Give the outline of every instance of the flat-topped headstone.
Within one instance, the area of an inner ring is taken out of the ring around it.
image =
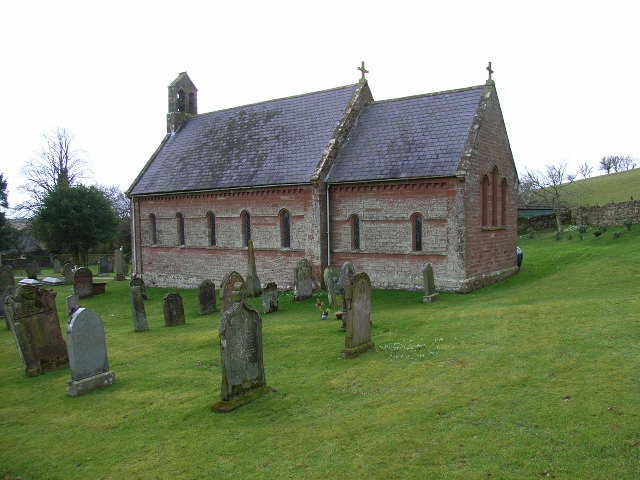
[[[38,375],[47,371],[65,367],[68,363],[68,357],[66,345],[63,339],[55,300],[56,295],[54,291],[35,286],[21,286],[16,291],[15,295],[9,298],[7,302],[12,313],[12,331],[27,375],[32,376]]]
[[[249,239],[248,246],[248,271],[246,281],[247,292],[247,296],[252,297],[256,297],[261,295],[262,291],[260,280],[259,280],[256,268],[255,257],[253,245],[253,241]]]
[[[105,255],[99,259],[99,265],[98,263],[99,268],[98,271],[101,275],[110,273],[109,272],[109,264],[108,259]]]
[[[28,263],[25,267],[25,269],[27,276],[27,278],[30,279],[37,280],[38,271],[37,267],[34,262],[30,262],[32,263]]]
[[[73,273],[75,268],[74,265],[69,262],[67,262],[63,265],[62,272],[65,278],[65,283],[68,284],[72,284],[73,282]]]
[[[16,286],[6,286],[2,291],[0,299],[0,311],[2,312],[2,316],[4,316],[7,329],[11,330],[12,328],[13,317],[11,307],[6,303],[10,297],[14,297],[16,290]]]
[[[277,286],[275,282],[268,282],[264,287],[262,293],[262,298],[263,314],[269,314],[278,311],[279,300]]]
[[[51,285],[64,285],[65,281],[59,278],[53,277],[45,277],[40,281],[44,284]]]
[[[242,301],[233,305],[222,315],[219,332],[222,372],[222,383],[220,400],[211,407],[213,411],[225,413],[248,403],[272,390],[267,386],[263,361],[262,330],[262,320],[257,310]]]
[[[147,300],[146,287],[144,280],[140,275],[134,274],[130,282],[130,287],[136,286],[140,287],[142,294],[142,296],[143,300]]]
[[[30,278],[26,278],[21,280],[17,283],[20,285],[26,285],[37,286],[42,285],[42,282],[39,282],[41,281]]]
[[[300,259],[294,271],[295,282],[294,297],[295,300],[304,300],[310,298],[313,292],[312,283],[312,269],[310,264],[307,259]]]
[[[424,290],[423,303],[427,303],[437,300],[438,294],[436,291],[434,275],[433,270],[431,263],[426,263],[423,269],[423,276]]]
[[[352,277],[347,285],[345,292],[345,296],[347,300],[347,311],[346,328],[345,347],[342,351],[343,358],[354,358],[365,352],[373,347],[371,340],[371,322],[370,318],[371,296],[371,285],[369,277],[366,273],[361,272],[356,274]]]
[[[89,297],[93,295],[93,275],[90,269],[85,267],[81,267],[75,270],[73,278],[73,285],[74,291],[80,298],[84,298]]]
[[[335,307],[338,305],[337,292],[336,290],[340,275],[340,269],[335,266],[331,265],[326,267],[323,275],[328,298],[328,303],[331,307]]]
[[[124,258],[122,249],[118,249],[114,251],[115,267],[115,275],[114,280],[121,281],[125,279],[124,262]]]
[[[78,396],[97,389],[101,389],[112,385],[115,381],[115,375],[109,368],[103,322],[100,316],[92,310],[80,307],[72,316],[66,329],[69,361],[71,373],[71,381],[67,381],[67,395],[72,396]]]
[[[341,330],[345,331],[346,329],[347,305],[345,291],[346,293],[346,288],[351,278],[355,275],[355,271],[353,265],[349,262],[345,262],[341,270],[339,278],[337,285],[337,293],[341,295],[342,299],[342,325]]]
[[[246,284],[242,276],[237,271],[230,271],[223,279],[220,286],[221,308],[221,315],[229,309],[233,305],[242,301],[246,296]]]
[[[80,304],[78,295],[77,294],[73,294],[66,297],[66,302],[67,314],[70,318],[80,307]]]
[[[198,288],[199,308],[199,315],[205,315],[216,311],[216,294],[215,285],[210,279],[204,279],[200,284]]]
[[[185,318],[183,300],[179,293],[175,292],[172,292],[165,295],[163,299],[163,309],[165,322],[165,326],[171,327],[185,324]]]
[[[61,263],[59,259],[54,259],[53,262],[52,266],[54,274],[55,273],[61,273]]]
[[[142,290],[140,286],[130,286],[130,296],[132,312],[132,316],[134,325],[134,331],[139,332],[148,330],[148,326],[145,308],[143,300]]]

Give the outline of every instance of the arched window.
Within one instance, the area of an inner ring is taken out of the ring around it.
[[[250,215],[248,211],[244,210],[241,214],[242,232],[242,244],[246,247],[251,239],[251,222]]]
[[[503,178],[501,185],[501,225],[506,227],[507,213],[507,200],[508,188],[507,179]]]
[[[284,209],[279,213],[280,223],[281,245],[284,248],[290,248],[291,246],[290,218],[290,214],[288,210]]]
[[[481,201],[482,222],[482,226],[488,225],[488,200],[489,180],[487,176],[485,175],[482,180]]]
[[[358,215],[354,214],[350,217],[351,231],[351,246],[352,250],[360,250],[360,221]]]
[[[180,112],[185,112],[185,103],[186,99],[185,96],[185,92],[181,89],[177,94],[177,111]]]
[[[154,214],[150,214],[149,217],[150,228],[151,236],[151,244],[154,245],[158,243],[157,240],[157,234],[156,217]]]
[[[412,251],[422,251],[422,243],[423,223],[423,219],[422,215],[418,213],[414,213],[411,218],[412,228]]]
[[[192,91],[188,96],[189,103],[188,106],[188,113],[191,114],[195,114],[196,112],[195,99],[194,94]]]
[[[207,212],[207,217],[208,241],[210,246],[214,246],[217,244],[216,237],[216,230],[215,215],[211,212]]]
[[[177,220],[177,229],[178,245],[182,246],[185,245],[185,231],[184,216],[180,213],[179,212],[176,216]]]
[[[492,195],[491,204],[491,213],[492,225],[494,226],[498,225],[498,171],[497,166],[493,168],[491,175],[492,175],[491,182]]]

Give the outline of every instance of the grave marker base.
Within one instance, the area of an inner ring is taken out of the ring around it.
[[[439,294],[437,293],[435,293],[435,294],[423,296],[423,303],[429,303],[436,300]]]
[[[374,347],[374,344],[371,342],[367,342],[352,348],[344,348],[341,352],[341,357],[345,359],[350,359],[355,358],[366,352]]]
[[[235,409],[247,404],[271,392],[277,391],[271,387],[265,385],[250,391],[244,394],[227,401],[220,400],[211,406],[212,411],[220,413],[228,413]]]
[[[73,380],[67,382],[67,394],[70,396],[79,396],[97,389],[103,389],[115,383],[115,373],[112,371],[108,371],[103,373],[75,381]]]

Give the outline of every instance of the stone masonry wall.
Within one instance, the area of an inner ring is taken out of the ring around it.
[[[640,200],[632,200],[632,201],[612,203],[606,204],[602,206],[584,206],[571,209],[571,223],[578,225],[622,225],[625,221],[629,220],[634,223],[640,223]]]

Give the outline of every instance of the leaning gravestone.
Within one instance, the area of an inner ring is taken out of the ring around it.
[[[268,282],[263,289],[262,296],[263,313],[266,314],[272,313],[278,311],[279,300],[277,286],[275,282]]]
[[[104,256],[99,259],[99,269],[98,273],[101,275],[108,274],[109,272],[108,264],[108,260],[106,256]]]
[[[90,269],[82,267],[75,270],[73,277],[73,283],[74,293],[80,298],[84,298],[89,297],[93,295],[93,275]]]
[[[246,283],[240,274],[235,271],[230,271],[223,279],[220,286],[221,306],[221,315],[229,309],[233,305],[242,301],[246,296]]]
[[[62,269],[66,284],[72,284],[73,282],[73,277],[74,267],[70,262],[66,262],[63,266],[63,269]]]
[[[16,294],[8,299],[9,307],[12,313],[12,330],[27,376],[39,375],[47,371],[65,367],[68,363],[68,356],[66,346],[61,332],[59,319],[55,301],[56,293],[37,286],[22,286],[17,289]]]
[[[253,242],[251,239],[248,243],[248,271],[246,280],[247,290],[247,295],[250,297],[257,297],[261,295],[262,291],[260,280],[259,280],[256,268],[255,257],[253,246]]]
[[[8,292],[6,288],[13,287],[15,290],[15,279],[12,268],[7,265],[3,265],[5,266],[0,266],[0,294],[2,294],[2,299],[4,299],[7,294],[13,294],[13,292]],[[4,316],[4,302],[0,300],[0,316]]]
[[[145,283],[142,277],[141,277],[136,274],[135,273],[132,277],[130,284],[130,287],[136,286],[140,287],[142,295],[143,300],[147,300],[146,287]]]
[[[27,278],[30,279],[37,280],[38,270],[36,265],[32,262],[33,263],[28,263],[25,267],[26,275],[27,273]]]
[[[124,264],[124,260],[123,253],[122,249],[118,249],[114,251],[115,263],[115,275],[114,280],[121,281],[125,279]]]
[[[130,286],[130,296],[134,329],[135,332],[143,331],[147,331],[148,327],[145,308],[144,305],[142,291],[141,287],[137,286]]]
[[[205,279],[199,286],[198,290],[199,304],[199,311],[200,315],[205,315],[216,311],[216,296],[215,285],[210,279]]]
[[[211,406],[213,411],[225,413],[248,403],[273,390],[267,387],[263,361],[262,330],[262,320],[257,310],[242,301],[235,304],[222,315],[219,330],[222,372],[222,384],[220,400]]]
[[[424,290],[423,303],[427,303],[437,300],[438,294],[436,291],[433,270],[431,263],[426,263],[423,269],[423,276]]]
[[[337,294],[336,290],[338,281],[340,276],[340,269],[335,266],[331,265],[326,267],[324,273],[324,280],[326,288],[328,299],[328,304],[332,307],[337,306]]]
[[[165,295],[163,299],[163,307],[165,322],[165,326],[170,327],[185,324],[185,319],[183,301],[181,296],[176,292],[172,292]]]
[[[341,270],[339,279],[337,285],[337,293],[341,295],[342,299],[342,325],[341,330],[346,331],[347,306],[346,298],[345,291],[346,293],[346,288],[351,278],[355,275],[355,271],[352,264],[346,261]]]
[[[342,351],[342,358],[354,358],[365,352],[373,347],[371,340],[371,323],[370,316],[371,294],[371,285],[369,277],[366,273],[361,272],[354,275],[350,280],[346,287],[345,296],[347,300],[347,311],[346,328],[345,347]]]
[[[108,387],[115,382],[115,375],[109,368],[103,322],[99,315],[94,311],[84,308],[79,308],[73,315],[67,327],[67,339],[69,362],[71,373],[71,381],[67,381],[67,395],[72,396],[78,396],[94,390]]]
[[[16,286],[7,286],[3,291],[2,295],[0,298],[0,310],[5,319],[5,322],[8,330],[12,330],[13,317],[12,313],[11,308],[7,303],[10,297],[15,296],[16,290]]]
[[[304,258],[299,260],[298,264],[294,271],[295,280],[294,300],[304,300],[310,298],[312,295],[312,271],[310,263]]]
[[[56,259],[53,260],[53,272],[56,273],[60,273],[61,271],[61,265],[60,260],[56,258]]]
[[[80,308],[79,298],[77,294],[73,294],[66,297],[67,316],[72,317],[75,312]]]

